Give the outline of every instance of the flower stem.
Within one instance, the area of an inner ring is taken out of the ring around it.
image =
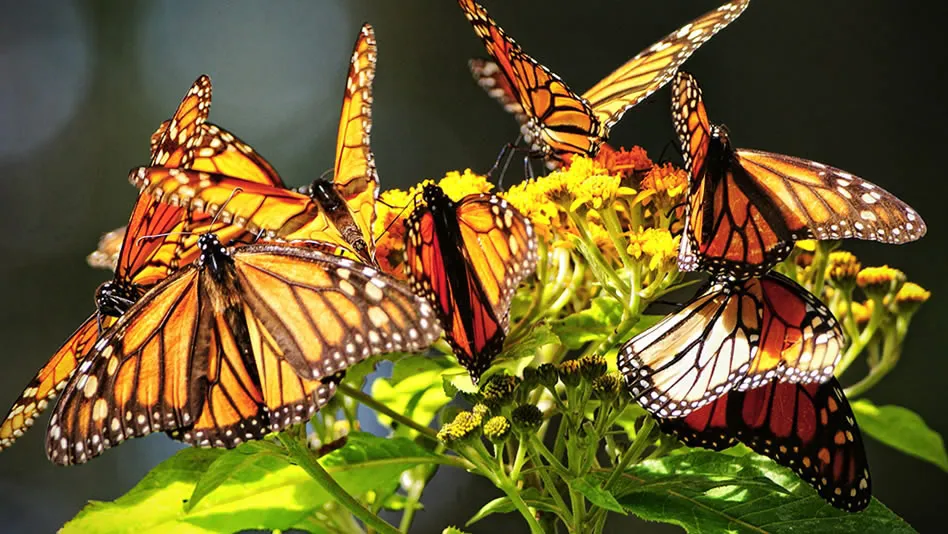
[[[907,330],[907,322],[903,317],[899,317],[894,328],[890,329],[885,336],[883,354],[880,362],[870,370],[869,374],[850,387],[845,389],[846,397],[854,398],[864,394],[873,387],[896,366],[900,358],[902,341]]]
[[[337,390],[347,396],[358,401],[364,405],[391,418],[392,420],[418,431],[421,435],[434,441],[440,443],[437,438],[437,433],[432,429],[428,428],[380,403],[360,390],[355,388],[350,385],[343,382],[337,386]]]
[[[305,443],[295,439],[283,433],[278,433],[278,438],[287,450],[292,460],[303,469],[338,502],[366,524],[381,533],[390,534],[399,534],[396,529],[364,507],[360,502],[342,488],[322,466],[317,460]]]
[[[483,444],[476,443],[473,447],[465,447],[466,451],[458,450],[470,461],[503,492],[504,492],[514,506],[526,520],[530,528],[531,534],[544,534],[543,530],[537,521],[535,516],[523,500],[517,487],[505,473],[492,469],[492,464],[484,459],[485,451],[478,450],[477,444],[483,450]]]
[[[860,334],[856,337],[851,339],[850,345],[847,349],[836,368],[835,374],[839,377],[851,365],[872,339],[879,327],[885,314],[884,306],[881,298],[874,298],[872,313],[869,322]]]

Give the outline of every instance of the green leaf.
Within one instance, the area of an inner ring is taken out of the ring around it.
[[[896,405],[877,406],[867,399],[860,399],[850,403],[861,430],[881,442],[902,452],[933,464],[948,472],[948,456],[942,436],[928,426],[920,416],[911,410]]]
[[[493,500],[484,505],[464,526],[468,527],[490,515],[497,513],[508,513],[516,511],[516,507],[508,497],[504,496]],[[529,487],[520,492],[521,497],[528,506],[535,509],[553,512],[558,511],[557,507],[549,500],[542,497],[539,490],[534,487]]]
[[[591,482],[585,478],[576,478],[569,482],[570,487],[584,496],[594,505],[623,515],[627,515],[624,509],[610,492],[601,488],[598,480]]]
[[[561,319],[551,322],[552,330],[559,338],[564,345],[570,349],[578,349],[590,342],[600,341],[609,335],[616,324],[620,322],[623,310],[623,304],[611,296],[605,295],[592,299],[590,307]]]
[[[183,506],[190,497],[197,482],[210,465],[226,452],[218,449],[184,449],[158,465],[127,493],[112,502],[92,501],[61,529],[61,533],[112,533],[133,532],[141,534],[174,531],[186,534],[206,531],[198,527],[179,520],[184,515]]]
[[[249,529],[267,529],[310,528],[309,518],[332,498],[299,467],[280,455],[265,452],[253,445],[227,451],[216,449],[185,449],[156,467],[130,492],[112,502],[91,503],[63,528],[63,532],[99,532],[144,534],[166,532],[231,532]],[[431,461],[435,456],[406,438],[386,439],[363,433],[351,433],[345,447],[320,458],[320,462],[347,491],[354,495],[391,488],[404,470]],[[186,512],[185,507],[195,494],[198,500]]]
[[[689,532],[764,532],[771,533],[834,532],[861,534],[869,532],[906,533],[915,532],[909,525],[876,500],[863,512],[852,514],[835,509],[828,504],[807,484],[790,471],[759,455],[737,457],[703,450],[694,450],[689,453],[645,461],[627,470],[612,489],[612,493],[624,509],[644,519],[679,525]],[[609,474],[604,470],[591,480],[604,480]]]
[[[458,368],[447,358],[432,358],[417,355],[396,361],[391,379],[379,378],[373,382],[371,395],[375,400],[412,419],[424,426],[428,426],[434,418],[436,412],[454,398],[446,395],[442,387],[441,374]],[[401,424],[395,431],[395,436],[414,437],[417,432]],[[380,424],[391,427],[392,419],[382,414],[377,414]]]

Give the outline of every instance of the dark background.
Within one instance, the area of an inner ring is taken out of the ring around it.
[[[1,405],[11,402],[62,341],[93,309],[92,292],[109,274],[87,268],[84,259],[102,232],[125,223],[137,192],[125,182],[129,167],[147,163],[149,134],[170,115],[197,74],[209,73],[214,81],[213,120],[236,133],[270,159],[290,185],[304,184],[331,167],[342,88],[352,43],[362,21],[374,23],[380,47],[372,141],[384,187],[402,186],[455,169],[487,170],[501,145],[516,136],[515,123],[470,80],[465,60],[485,53],[454,1],[246,2],[38,2],[2,1],[0,32],[0,268]],[[917,314],[899,367],[868,396],[878,404],[896,403],[918,411],[937,432],[948,433],[945,399],[946,358],[942,315],[948,293],[944,242],[946,134],[944,14],[895,2],[755,1],[738,21],[707,43],[685,67],[701,80],[712,121],[727,123],[735,144],[815,159],[858,174],[894,192],[915,207],[930,225],[927,238],[898,248],[871,243],[846,243],[867,264],[891,264],[934,293],[932,300]],[[493,16],[532,53],[581,92],[640,50],[719,2],[683,0],[500,2],[487,2]],[[12,531],[52,531],[77,512],[88,499],[115,499],[176,447],[163,436],[132,441],[81,467],[59,468],[46,461],[43,450],[44,416],[36,429],[0,457],[0,518]],[[918,528],[931,531],[944,514],[946,473],[869,441],[875,495]],[[461,523],[493,495],[486,482],[444,469],[431,486],[415,524],[417,532],[439,532],[446,524]],[[655,157],[672,137],[667,88],[627,114],[613,132],[614,144],[641,144]],[[523,524],[512,516],[477,524],[481,530]]]

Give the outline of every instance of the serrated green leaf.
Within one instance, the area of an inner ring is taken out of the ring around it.
[[[508,513],[516,511],[516,507],[508,497],[504,496],[493,500],[484,505],[477,513],[468,520],[465,526],[468,527],[490,515],[497,513]],[[528,506],[535,509],[553,512],[557,511],[556,506],[549,500],[542,497],[539,491],[533,487],[529,487],[520,492],[521,497]]]
[[[238,448],[230,451],[215,449],[185,449],[158,466],[127,494],[112,502],[92,503],[64,527],[63,532],[98,532],[146,534],[164,532],[232,532],[249,529],[276,529],[303,528],[311,515],[332,498],[300,468],[281,456]],[[392,487],[404,470],[431,461],[434,455],[407,439],[386,439],[363,433],[351,433],[345,447],[320,458],[320,462],[343,488],[355,495]],[[212,473],[211,487],[187,513],[184,506],[212,466],[234,468],[226,478],[219,472]],[[222,460],[232,454],[235,458]]]
[[[877,406],[867,399],[860,399],[850,403],[860,428],[868,435],[889,446],[907,454],[936,465],[944,471],[948,472],[948,456],[942,436],[928,426],[918,414],[906,408],[893,405]]]
[[[425,426],[430,424],[438,410],[451,401],[453,397],[446,396],[442,383],[442,374],[456,372],[460,369],[447,358],[429,358],[416,355],[396,362],[390,379],[380,378],[373,381],[371,395],[377,401]],[[395,430],[395,435],[402,437],[414,437],[418,432],[400,424]],[[377,414],[380,424],[391,427],[392,419],[382,414]]]
[[[374,371],[379,363],[386,361],[397,362],[404,359],[412,357],[417,357],[417,355],[409,353],[385,353],[372,356],[348,368],[345,376],[344,381],[356,389],[362,389],[366,377]]]
[[[603,489],[600,485],[599,479],[591,482],[585,478],[577,478],[569,481],[569,486],[574,490],[580,493],[595,506],[624,515],[627,515],[624,509],[610,492]]]
[[[620,322],[623,310],[623,305],[613,297],[606,295],[592,299],[590,307],[551,323],[552,330],[564,345],[570,349],[578,349],[590,342],[600,341],[610,334],[615,325]]]
[[[611,491],[624,509],[644,519],[679,525],[689,532],[749,532],[762,533],[837,532],[859,534],[870,532],[903,533],[915,532],[909,525],[876,500],[863,512],[853,514],[837,510],[828,504],[808,485],[790,471],[759,455],[738,457],[702,450],[694,450],[686,454],[674,455],[643,462],[628,469]],[[609,472],[596,473],[598,480],[604,480]]]

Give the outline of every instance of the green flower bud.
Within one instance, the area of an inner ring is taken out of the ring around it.
[[[520,381],[517,377],[505,375],[495,375],[480,389],[486,403],[493,405],[500,406],[504,406],[512,402],[515,390]]]
[[[543,419],[543,414],[537,406],[529,404],[525,404],[519,406],[512,411],[511,418],[514,429],[522,433],[531,433],[536,431],[542,423]]]
[[[601,400],[608,403],[617,397],[620,389],[620,379],[618,375],[614,373],[611,373],[600,376],[592,381],[592,390],[594,395]]]
[[[592,381],[606,373],[608,369],[608,365],[606,360],[603,356],[597,355],[589,355],[579,359],[580,372],[583,378],[589,381]]]
[[[551,363],[543,363],[537,369],[537,376],[540,384],[550,389],[554,388],[558,380],[558,376],[557,367]]]
[[[487,420],[483,426],[483,434],[493,443],[498,444],[504,442],[509,435],[511,430],[511,425],[508,419],[502,416],[496,416]]]
[[[582,378],[580,362],[577,360],[568,360],[561,363],[558,368],[559,379],[568,387],[573,387],[578,386]]]

